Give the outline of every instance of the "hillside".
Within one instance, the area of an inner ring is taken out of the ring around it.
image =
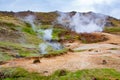
[[[99,80],[107,80],[109,79],[114,80],[118,80],[120,79],[119,74],[120,68],[119,70],[120,64],[120,53],[119,55],[120,49],[120,20],[117,19],[110,16],[105,15],[92,12],[84,13],[78,13],[80,14],[93,19],[97,17],[96,15],[101,15],[105,16],[106,21],[105,26],[103,32],[82,33],[78,33],[74,30],[71,30],[71,28],[65,27],[56,21],[56,20],[59,16],[58,11],[52,12],[34,12],[30,11],[16,12],[6,12],[0,11],[0,67],[5,68],[11,69],[11,67],[22,67],[20,68],[21,72],[22,70],[26,73],[25,77],[28,77],[28,74],[37,76],[47,80],[47,78],[38,75],[38,73],[44,75],[52,75],[47,77],[51,80],[51,79],[53,75],[55,79],[55,73],[57,78],[62,74],[60,71],[56,72],[54,71],[59,70],[63,70],[63,76],[64,74],[64,70],[65,68],[65,78],[61,77],[60,80],[62,79],[65,80],[70,78],[66,77],[74,74],[78,75],[83,74],[83,76],[77,78],[76,80],[84,78],[82,77],[88,73],[92,76],[94,72],[100,71],[100,74],[105,71],[109,71],[107,73],[102,76],[99,77],[99,72],[98,74],[93,76],[94,77],[89,76],[84,80],[95,80],[94,76]],[[68,12],[66,13],[70,18],[74,16],[77,12],[73,11],[74,12]],[[82,69],[93,69],[92,74],[90,70],[84,70],[88,72],[77,74],[80,72],[76,70],[81,70],[85,71]],[[10,77],[10,80],[14,79],[14,76],[10,75],[8,72],[8,76],[6,73],[5,77],[7,76]],[[0,73],[0,79],[2,74],[4,74],[4,70],[3,68],[3,72],[1,68]],[[112,76],[110,77],[104,78],[106,74]],[[113,68],[111,69],[100,69],[102,68]],[[98,24],[103,22],[98,20]],[[71,78],[70,80],[74,80],[74,75],[73,77],[72,75],[73,79]],[[32,77],[31,80],[34,80],[34,77]],[[69,24],[67,20],[64,21]],[[31,72],[38,72],[32,74]],[[111,74],[113,71],[113,77]],[[87,23],[82,23],[85,24],[89,24]],[[26,69],[27,71],[23,70]],[[68,72],[66,72],[67,69]],[[98,70],[95,69],[97,68]],[[78,72],[73,72],[76,71]],[[22,77],[21,73],[20,74]],[[27,79],[29,78],[24,78]],[[17,68],[16,69],[17,72]],[[18,69],[19,72],[19,68]]]

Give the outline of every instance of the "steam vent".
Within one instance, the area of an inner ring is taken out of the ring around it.
[[[68,0],[70,1],[64,0],[37,0],[35,1],[31,0],[27,1],[23,0],[0,0],[0,80],[120,80],[120,14],[120,0]]]

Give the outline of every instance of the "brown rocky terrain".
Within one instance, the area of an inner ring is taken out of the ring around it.
[[[63,44],[67,46],[69,45],[69,48],[73,50],[73,52],[68,52],[67,54],[55,57],[45,58],[38,58],[40,59],[40,63],[33,64],[35,63],[32,62],[36,59],[35,58],[27,59],[22,59],[24,58],[12,60],[7,62],[6,64],[0,66],[3,67],[21,67],[27,69],[29,71],[33,71],[38,72],[45,75],[48,75],[52,73],[57,70],[61,69],[65,69],[69,70],[74,71],[81,69],[85,69],[100,68],[113,68],[120,71],[120,37],[118,36],[105,33],[100,33],[98,34],[103,34],[108,37],[108,40],[103,42],[96,43],[90,44],[84,44],[79,42],[69,43]]]
[[[120,20],[114,18],[109,16],[107,16],[107,18],[104,31],[103,32],[85,33],[79,34],[74,32],[67,29],[65,29],[58,24],[53,27],[54,28],[53,41],[57,41],[63,44],[67,51],[57,53],[56,56],[51,56],[45,57],[41,55],[38,46],[41,43],[45,41],[41,40],[31,28],[30,24],[27,23],[17,18],[22,18],[29,15],[33,15],[36,17],[34,22],[37,26],[39,29],[39,23],[42,23],[42,28],[45,29],[50,27],[57,17],[58,16],[57,11],[53,12],[43,13],[45,12],[34,12],[30,11],[16,12],[2,12],[1,10],[0,15],[0,68],[11,67],[21,67],[31,72],[37,72],[44,75],[49,75],[53,73],[54,71],[63,69],[73,71],[73,72],[79,70],[87,69],[112,68],[118,71],[120,71]],[[69,16],[73,16],[76,12],[72,11],[74,12],[69,12]],[[85,15],[87,15],[86,16],[91,14],[93,12],[89,12],[87,13],[81,13]],[[62,55],[59,55],[59,53],[62,53]],[[52,55],[56,52],[51,52],[53,53]],[[52,51],[51,49],[49,53]],[[66,53],[67,52],[67,54],[63,54]]]

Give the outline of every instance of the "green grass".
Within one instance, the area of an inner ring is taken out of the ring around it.
[[[48,52],[48,53],[43,55],[43,57],[47,57],[58,56],[62,55],[67,53],[68,49],[64,48],[65,49],[57,50],[52,50]]]
[[[1,72],[3,73],[6,78],[2,78],[0,80],[41,80],[44,77],[40,76],[38,73],[29,73],[29,72],[21,68],[4,68],[4,69],[3,68]],[[7,77],[6,76],[7,76]],[[45,77],[44,78],[45,78]],[[46,78],[47,79],[47,78]]]
[[[85,49],[81,50],[72,50],[75,52],[83,52],[87,50],[88,49]]]
[[[53,40],[60,40],[60,34],[64,32],[65,32],[67,31],[63,28],[59,28],[55,27],[53,30],[52,37]]]
[[[117,48],[111,48],[108,50],[120,50]]]
[[[120,32],[120,27],[107,27],[103,30],[106,32],[112,33],[116,32]]]
[[[32,35],[36,35],[36,34],[31,28],[27,27],[25,27],[24,29],[23,27],[23,32],[24,32],[28,33]]]
[[[43,40],[37,37],[39,36],[35,35],[32,35],[26,32],[24,32],[24,35],[27,43],[29,44],[38,45],[43,42]]]
[[[5,52],[0,52],[0,61],[5,61],[13,59],[13,57],[7,53]]]
[[[117,71],[113,69],[93,69],[79,70],[75,72],[71,72],[66,70],[58,70],[51,75],[47,76],[44,76],[34,72],[29,72],[21,68],[2,68],[0,71],[3,76],[4,74],[4,78],[1,78],[1,80],[94,80],[92,79],[96,78],[96,80],[119,80],[120,78],[120,72]]]
[[[42,29],[47,29],[52,27],[52,25],[39,25],[41,26],[37,26],[37,28]]]
[[[0,42],[0,47],[4,48],[0,50],[1,52],[1,56],[2,54],[3,49],[5,51],[3,52],[7,54],[4,54],[3,58],[2,59],[3,61],[5,57],[5,60],[8,56],[8,60],[11,59],[12,54],[13,55],[17,55],[25,57],[38,56],[39,56],[39,52],[36,46],[35,45],[25,44],[14,43],[8,42]],[[16,54],[17,53],[19,54]],[[6,58],[6,56],[7,56],[7,57]],[[9,57],[10,57],[10,58],[9,59]]]

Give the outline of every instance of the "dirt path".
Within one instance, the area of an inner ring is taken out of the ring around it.
[[[100,68],[113,68],[117,70],[120,70],[120,41],[120,37],[113,35],[105,33],[104,34],[108,36],[110,40],[103,42],[91,44],[82,44],[77,42],[75,43],[66,44],[66,45],[70,45],[69,47],[75,50],[75,52],[67,52],[69,53],[61,56],[60,56],[48,58],[44,58],[40,59],[41,63],[33,64],[33,60],[35,59],[18,59],[10,61],[6,64],[0,66],[3,67],[22,67],[30,71],[33,71],[38,72],[45,75],[48,75],[59,69],[65,69],[73,71],[83,69]],[[104,62],[105,60],[105,64]]]

